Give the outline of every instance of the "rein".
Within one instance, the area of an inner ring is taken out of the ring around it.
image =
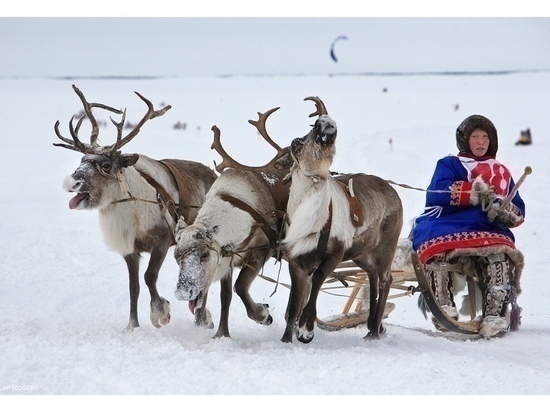
[[[164,213],[168,211],[176,223],[181,215],[187,223],[189,220],[189,209],[199,209],[201,206],[185,205],[182,203],[177,204],[166,190],[152,177],[146,173],[138,170],[141,176],[145,179],[147,183],[155,189],[157,193],[157,201],[152,200],[137,198],[132,195],[121,171],[120,175],[117,179],[123,192],[127,193],[128,197],[111,202],[112,205],[122,203],[134,201],[159,205],[161,212],[165,217],[165,222],[171,231],[174,242],[175,238],[174,228],[169,223]],[[168,167],[176,180],[180,197],[180,199],[189,198],[189,192],[182,177],[175,174],[171,167]]]
[[[281,251],[279,247],[280,242],[283,233],[282,226],[287,217],[286,212],[282,211],[274,210],[268,212],[264,215],[245,202],[228,194],[220,194],[220,198],[235,207],[246,212],[256,221],[257,225],[253,226],[249,235],[242,243],[246,243],[251,239],[256,228],[260,228],[268,239],[270,247],[276,251],[276,260],[281,261]],[[270,216],[281,218],[281,228],[277,231],[273,229],[265,217],[267,215],[272,215]]]

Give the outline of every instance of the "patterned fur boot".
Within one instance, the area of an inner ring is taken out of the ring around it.
[[[488,264],[484,273],[484,288],[483,292],[484,298],[483,319],[479,333],[486,339],[504,335],[510,326],[506,316],[510,298],[511,284],[510,286],[511,271],[509,259],[504,253],[501,253],[487,256]]]
[[[450,266],[448,262],[444,261],[435,261],[426,265],[427,273],[429,279],[437,302],[443,311],[450,317],[456,320],[459,318],[458,312],[455,304],[453,295],[451,291],[452,285],[452,278],[450,275]],[[437,329],[441,331],[448,331],[435,319],[432,315],[432,322]]]

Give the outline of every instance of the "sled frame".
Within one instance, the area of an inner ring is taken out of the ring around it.
[[[317,324],[321,329],[330,330],[339,330],[343,328],[352,328],[362,324],[366,324],[368,319],[369,311],[368,305],[364,305],[364,302],[368,300],[369,292],[369,284],[367,273],[350,261],[346,261],[339,264],[336,270],[326,280],[323,288],[323,292],[330,293],[335,289],[349,288],[351,283],[353,285],[341,314],[325,319],[321,319],[317,318]],[[407,285],[406,282],[416,282],[416,276],[413,270],[392,270],[392,283],[390,289],[402,291],[400,293],[396,293],[388,295],[388,301],[400,297],[413,295],[417,290],[416,285]],[[394,310],[395,304],[387,301],[384,313],[384,319]],[[343,285],[329,286],[339,281]]]
[[[467,276],[467,282],[470,302],[471,321],[462,321],[451,318],[441,308],[436,300],[425,271],[425,266],[421,263],[417,254],[412,251],[411,256],[412,270],[392,270],[392,276],[393,280],[390,289],[402,291],[399,293],[389,295],[388,300],[404,296],[410,296],[417,292],[422,294],[432,314],[439,323],[450,332],[465,334],[479,334],[480,323],[474,320],[476,313],[475,294],[473,290],[475,286],[475,281],[471,276]],[[366,272],[358,267],[351,261],[341,263],[325,282],[327,286],[323,287],[323,291],[328,292],[332,289],[329,285],[339,281],[344,285],[337,288],[348,288],[350,283],[354,283],[341,314],[325,319],[317,319],[318,326],[322,329],[334,331],[344,328],[352,328],[366,323],[369,315],[368,308],[363,307],[367,297],[369,284]],[[396,308],[394,303],[388,301],[384,314],[384,319]]]

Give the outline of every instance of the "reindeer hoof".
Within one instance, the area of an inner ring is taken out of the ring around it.
[[[212,329],[214,328],[214,324],[212,320],[212,316],[210,310],[209,312],[208,308],[205,308],[202,310],[195,311],[195,326],[204,328],[205,329]]]
[[[297,330],[296,335],[298,340],[301,342],[306,344],[311,342],[313,340],[314,336],[314,331],[308,331],[304,329],[305,330]]]
[[[379,340],[380,339],[380,335],[378,334],[374,334],[373,332],[369,332],[363,339],[369,341],[375,340]]]
[[[137,323],[130,322],[123,330],[123,332],[133,332],[135,328],[139,328],[141,326]]]
[[[271,315],[269,315],[265,321],[262,323],[267,326],[272,324],[273,323],[273,319]]]
[[[366,340],[377,340],[381,338],[386,333],[386,329],[385,327],[381,325],[378,333],[372,332],[374,331],[369,331],[367,335],[362,339]]]
[[[293,341],[293,329],[288,327],[285,330],[285,331],[281,340],[284,343],[292,343]]]
[[[151,303],[151,311],[150,318],[151,322],[156,328],[160,328],[165,325],[169,323],[171,319],[170,310],[170,303],[165,298],[161,298],[159,302]]]

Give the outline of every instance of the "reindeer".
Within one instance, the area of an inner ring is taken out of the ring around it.
[[[193,222],[208,190],[216,178],[215,172],[206,166],[197,162],[169,159],[159,161],[140,154],[121,153],[120,149],[134,138],[147,121],[163,115],[171,106],[155,110],[152,103],[136,91],[136,95],[149,107],[142,119],[123,138],[123,128],[125,128],[126,110],[122,111],[100,103],[88,103],[82,92],[73,85],[74,90],[83,104],[85,115],[79,118],[75,127],[72,117],[69,123],[71,139],[63,137],[59,130],[59,120],[54,127],[56,135],[62,142],[53,145],[84,153],[80,165],[73,173],[65,178],[63,186],[66,191],[77,193],[69,202],[69,209],[84,210],[98,209],[99,221],[107,246],[122,255],[127,265],[129,277],[130,311],[129,320],[126,330],[131,331],[138,326],[137,303],[140,290],[139,275],[140,253],[150,253],[150,260],[144,276],[150,295],[150,320],[157,329],[170,322],[170,302],[159,295],[156,285],[158,274],[169,248],[175,243],[174,230],[178,219]],[[120,122],[111,119],[117,130],[116,142],[108,146],[99,146],[98,141],[99,130],[98,123],[92,112],[95,107],[122,115]],[[77,137],[84,118],[89,118],[91,125],[90,144],[84,143]]]
[[[206,303],[207,293],[213,282],[220,281],[221,311],[219,325],[214,338],[230,337],[228,322],[229,309],[232,297],[232,274],[234,266],[241,268],[234,286],[235,291],[245,305],[248,317],[260,324],[270,325],[273,320],[266,305],[255,303],[249,293],[249,287],[267,260],[275,255],[281,235],[282,219],[288,198],[289,186],[283,179],[289,172],[291,164],[288,147],[282,149],[269,136],[265,127],[265,121],[278,107],[259,115],[258,121],[248,121],[257,128],[260,134],[277,152],[274,158],[264,166],[250,167],[238,163],[227,154],[221,145],[219,129],[213,125],[214,139],[213,147],[224,159],[216,168],[220,175],[209,191],[194,223],[189,225],[181,219],[176,228],[176,244],[174,255],[180,269],[175,295],[178,300],[189,301],[189,308],[196,317],[201,318],[201,309]]]
[[[282,242],[285,258],[288,262],[291,281],[291,289],[287,311],[287,323],[282,342],[291,342],[295,327],[298,340],[307,344],[313,339],[316,316],[316,303],[321,286],[341,261],[350,260],[367,272],[370,285],[370,310],[367,324],[369,331],[365,338],[379,338],[385,331],[382,322],[384,310],[392,280],[391,265],[402,227],[402,206],[400,198],[392,187],[379,177],[363,174],[347,174],[333,177],[329,170],[335,155],[336,123],[330,118],[322,101],[315,97],[309,97],[316,103],[317,111],[309,116],[319,116],[310,132],[304,138],[297,138],[292,141],[290,149],[294,162],[291,173],[291,184],[287,209],[288,222],[285,237]]]

